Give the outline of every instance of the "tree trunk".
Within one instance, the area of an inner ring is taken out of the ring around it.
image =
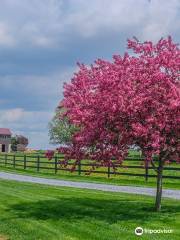
[[[161,205],[162,189],[162,183],[163,167],[163,161],[160,157],[159,162],[159,164],[157,174],[157,185],[156,196],[155,209],[156,211],[160,211],[161,209]]]

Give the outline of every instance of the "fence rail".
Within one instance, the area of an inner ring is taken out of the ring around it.
[[[48,161],[44,155],[29,155],[7,154],[0,154],[0,162],[1,166],[9,166],[14,168],[21,167],[25,170],[28,168],[31,168],[36,169],[37,172],[40,172],[41,169],[52,170],[54,170],[55,175],[56,174],[60,171],[71,171],[71,169],[65,168],[59,166],[59,161],[63,160],[63,156],[57,156],[53,157],[51,161]],[[114,175],[131,176],[135,176],[144,177],[146,181],[147,181],[149,177],[155,177],[158,175],[154,174],[149,174],[149,170],[153,169],[153,167],[144,165],[142,165],[144,159],[141,157],[136,157],[138,156],[134,157],[129,157],[125,159],[125,162],[137,162],[137,161],[141,163],[140,165],[123,165],[123,167],[117,164],[114,165],[118,168],[117,169],[123,168],[124,170],[125,168],[130,169],[144,169],[144,173],[139,173],[121,172],[115,171],[110,167],[105,167],[97,164],[91,163],[86,163],[80,162],[79,164],[74,171],[78,173],[79,176],[82,172],[88,174],[89,172],[94,173],[105,174],[109,177],[108,178]],[[174,171],[178,172],[180,169],[179,167],[164,167],[164,170]],[[167,175],[163,175],[163,178],[180,179],[180,176]],[[94,165],[95,169],[97,167],[103,168],[103,170],[96,170],[82,169],[82,167],[87,167],[92,168]],[[69,162],[68,166],[72,166],[74,164]],[[46,164],[45,167],[41,165]],[[33,165],[28,165],[30,164],[35,164]],[[156,158],[155,161],[157,161]]]

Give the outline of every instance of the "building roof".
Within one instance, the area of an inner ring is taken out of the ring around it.
[[[6,135],[11,136],[12,135],[11,131],[7,128],[0,128],[0,135]]]

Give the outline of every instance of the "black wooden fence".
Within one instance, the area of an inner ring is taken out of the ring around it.
[[[0,154],[0,162],[1,166],[5,166],[15,168],[19,167],[25,170],[28,168],[32,168],[36,170],[38,172],[42,169],[53,170],[56,175],[58,171],[71,171],[70,167],[74,164],[70,162],[66,168],[60,167],[59,163],[62,159],[63,161],[63,156],[57,156],[53,157],[51,161],[48,161],[44,155],[29,155],[7,154]],[[143,158],[141,158],[136,156],[134,157],[129,157],[123,162],[127,163],[131,162],[131,165],[127,164],[129,165],[123,164],[123,168],[132,169],[137,169],[137,172],[138,172],[138,169],[144,169],[144,173],[141,173],[119,172],[113,170],[112,167],[107,167],[101,166],[97,164],[84,162],[84,164],[82,160],[79,164],[74,171],[78,173],[79,176],[82,173],[88,174],[89,172],[94,173],[102,174],[106,174],[109,178],[111,175],[134,176],[144,177],[146,181],[147,181],[149,177],[155,177],[157,176],[155,170],[154,173],[156,174],[149,174],[149,170],[154,168],[151,166],[145,166],[143,163]],[[167,166],[169,167],[164,167],[164,170],[179,172],[180,168],[178,167],[171,167]],[[169,175],[163,175],[163,178],[180,179],[180,174],[179,176],[173,175],[167,174]],[[103,167],[103,170],[99,170],[95,167]],[[116,164],[115,166],[120,169],[122,166]],[[93,167],[94,165],[95,169],[96,170],[88,170]],[[85,168],[89,167],[89,169],[83,169],[84,166]],[[137,163],[138,162],[141,164],[137,165]],[[132,162],[136,162],[135,165]],[[45,164],[44,166],[42,165]]]

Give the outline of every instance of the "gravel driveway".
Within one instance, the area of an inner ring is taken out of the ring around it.
[[[21,182],[26,182],[42,184],[54,186],[79,188],[88,189],[98,190],[110,192],[119,192],[137,194],[152,196],[155,196],[155,188],[140,187],[126,186],[121,186],[106,184],[92,183],[82,182],[66,181],[62,180],[50,179],[39,177],[29,176],[17,174],[12,173],[0,172],[0,179],[13,180]],[[180,199],[180,190],[176,190],[164,189],[163,192],[163,197],[166,197],[174,199]]]

